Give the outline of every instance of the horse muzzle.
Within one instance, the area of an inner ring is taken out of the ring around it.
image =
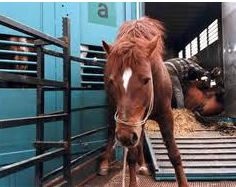
[[[139,141],[140,137],[137,132],[133,131],[130,131],[126,129],[120,129],[122,130],[117,130],[116,133],[116,137],[117,139],[123,146],[128,147],[133,147],[137,145]]]

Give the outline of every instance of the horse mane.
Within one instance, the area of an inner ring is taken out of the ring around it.
[[[110,54],[108,56],[108,61],[112,62],[112,67],[116,66],[120,66],[119,69],[122,68],[122,69],[128,66],[131,67],[139,65],[146,60],[148,55],[147,43],[152,40],[156,36],[160,36],[155,52],[156,58],[161,59],[163,54],[164,48],[163,33],[164,35],[164,27],[160,21],[145,17],[138,20],[127,21],[120,27],[118,36],[112,46]]]
[[[144,17],[138,20],[127,21],[120,27],[118,37],[117,35],[117,39],[121,39],[122,37],[127,36],[134,38],[143,38],[150,41],[151,39],[157,35],[162,36],[163,36],[164,32],[164,28],[161,22],[157,20],[148,17]]]

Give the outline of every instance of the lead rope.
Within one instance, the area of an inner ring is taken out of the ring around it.
[[[128,148],[126,147],[124,147],[124,156],[123,169],[123,174],[122,178],[123,176],[122,181],[122,187],[125,187],[125,178],[126,166],[126,162],[127,158]]]

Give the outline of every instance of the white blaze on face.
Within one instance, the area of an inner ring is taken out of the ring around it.
[[[131,68],[126,68],[123,74],[123,85],[125,90],[127,91],[128,84],[131,76],[132,76],[132,72]]]

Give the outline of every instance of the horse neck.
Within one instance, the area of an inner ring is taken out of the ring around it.
[[[152,65],[153,86],[154,92],[154,103],[155,107],[153,108],[157,108],[161,110],[166,103],[163,103],[163,102],[168,100],[168,98],[170,99],[172,95],[171,88],[171,81],[167,70],[162,61],[160,61],[155,64]]]

